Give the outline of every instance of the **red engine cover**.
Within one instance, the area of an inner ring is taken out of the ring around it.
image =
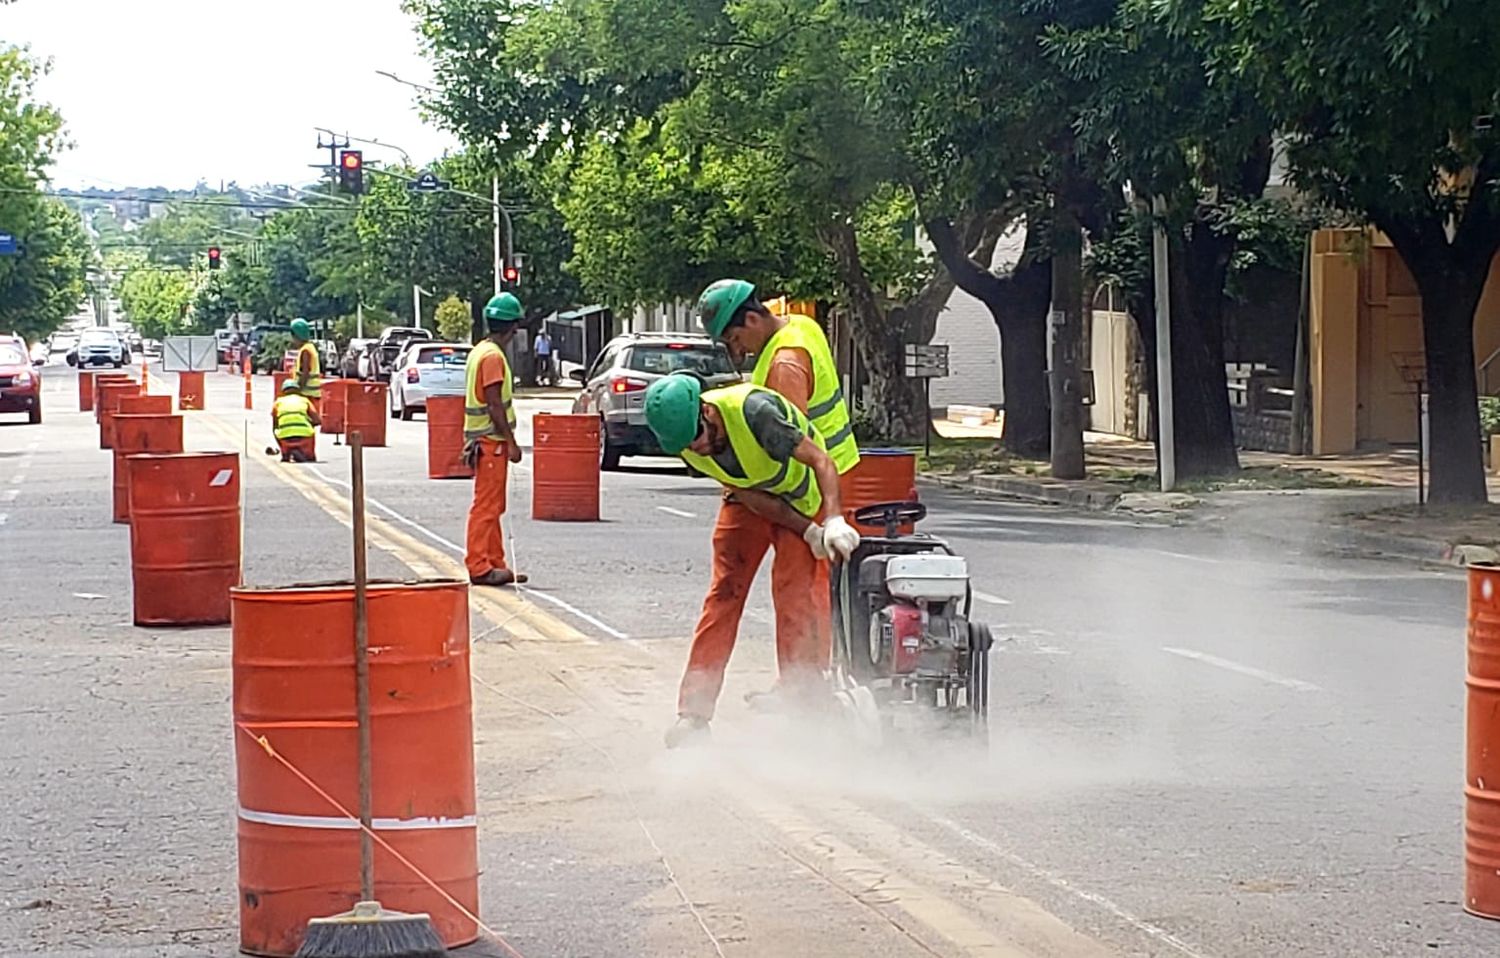
[[[895,603],[886,610],[890,618],[892,639],[892,671],[897,674],[905,674],[915,671],[919,661],[924,629],[921,611],[915,606]]]

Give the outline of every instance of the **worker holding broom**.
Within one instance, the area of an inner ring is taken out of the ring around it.
[[[707,734],[753,576],[768,546],[776,550],[772,584],[776,615],[776,643],[781,689],[799,703],[815,704],[828,662],[827,642],[818,637],[830,626],[826,600],[820,608],[809,585],[820,578],[827,585],[826,560],[831,554],[846,559],[859,544],[859,535],[841,516],[838,469],[816,428],[785,396],[750,383],[704,391],[702,380],[689,374],[673,374],[653,383],[645,395],[646,421],[665,452],[680,456],[694,471],[719,481],[734,497],[722,509],[744,517],[721,518],[714,532],[713,577],[679,691],[677,723],[667,732],[667,747],[679,747]]]
[[[473,585],[505,586],[527,582],[527,576],[513,572],[507,564],[501,522],[506,506],[509,465],[522,462],[522,451],[515,435],[517,420],[513,402],[513,379],[504,350],[524,318],[523,305],[511,292],[496,294],[483,310],[488,336],[469,353],[466,366],[465,459],[475,471],[474,492],[466,529],[466,565]]]
[[[295,382],[299,394],[311,401],[316,407],[321,395],[321,358],[316,344],[312,342],[313,332],[310,322],[303,318],[296,318],[290,325],[291,333],[296,351],[296,358],[290,381]]]

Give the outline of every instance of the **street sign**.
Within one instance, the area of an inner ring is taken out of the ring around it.
[[[18,241],[14,235],[9,233],[0,233],[0,256],[13,256],[18,255],[20,250]]]
[[[407,185],[409,190],[419,192],[435,192],[450,189],[450,183],[442,180],[433,171],[425,171]]]
[[[946,378],[949,374],[949,347],[945,344],[905,344],[905,367],[904,372],[906,377],[919,379]]]
[[[163,343],[162,368],[164,372],[205,372],[214,371],[217,367],[217,341],[215,336],[175,336],[166,338]]]

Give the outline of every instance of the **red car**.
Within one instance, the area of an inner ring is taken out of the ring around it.
[[[41,376],[33,367],[25,348],[14,340],[0,340],[0,413],[27,413],[31,424],[42,423],[41,390]]]

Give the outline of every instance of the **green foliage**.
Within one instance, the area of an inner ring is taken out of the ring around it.
[[[290,334],[277,332],[262,336],[252,359],[252,363],[255,369],[263,371],[276,371],[281,369],[285,353],[293,348],[293,341]]]
[[[455,296],[450,296],[435,307],[435,322],[439,336],[443,340],[451,342],[468,342],[471,338],[473,321],[469,306]]]
[[[189,331],[187,315],[194,295],[194,280],[189,272],[168,267],[152,267],[143,265],[126,272],[119,288],[119,298],[126,317],[143,337],[159,339]]]
[[[1489,396],[1484,396],[1479,399],[1479,411],[1481,431],[1486,440],[1500,432],[1500,398]]]

